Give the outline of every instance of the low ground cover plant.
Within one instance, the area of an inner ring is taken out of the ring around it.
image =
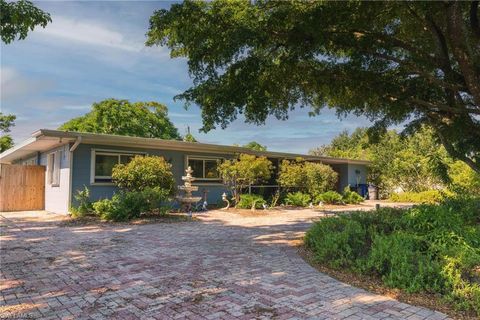
[[[261,209],[266,202],[263,197],[263,196],[255,194],[243,194],[241,195],[240,196],[240,200],[237,205],[237,208],[244,209]]]
[[[360,203],[365,200],[357,192],[351,191],[348,185],[344,190],[342,194],[335,191],[329,191],[321,193],[316,196],[311,196],[310,194],[301,192],[287,193],[283,202],[287,205],[302,207],[309,206],[311,203],[316,204],[324,203],[325,204],[356,204]]]
[[[341,204],[343,199],[342,195],[337,192],[333,191],[328,191],[326,192],[321,194],[316,197],[316,202],[318,203],[322,202],[328,204]]]
[[[431,204],[438,203],[445,199],[447,193],[437,190],[427,190],[429,191],[417,192],[410,192],[394,193],[390,196],[389,200],[393,202],[402,202],[423,203],[427,203]]]
[[[72,206],[70,209],[72,216],[77,217],[83,217],[89,214],[91,214],[93,209],[92,204],[90,200],[90,191],[85,185],[83,190],[77,190],[75,194],[74,195],[74,199],[77,201],[78,205],[76,206]]]
[[[474,311],[480,317],[480,199],[454,199],[448,198],[438,205],[424,204],[408,209],[383,208],[373,212],[358,212],[338,217],[325,218],[314,224],[305,236],[305,244],[313,253],[317,261],[334,269],[347,269],[356,273],[377,276],[388,286],[402,289],[408,292],[424,292],[441,294],[445,299],[461,309]]]
[[[356,192],[351,190],[349,185],[343,190],[342,199],[342,201],[347,204],[358,204],[364,201],[364,198]]]
[[[288,193],[285,198],[284,201],[286,205],[296,206],[300,207],[304,207],[308,206],[311,202],[311,198],[310,195],[300,192],[296,192],[294,193]]]
[[[169,191],[158,187],[154,188],[146,188],[141,191],[121,191],[113,195],[112,199],[104,199],[93,203],[94,212],[101,218],[105,220],[121,221],[125,221],[140,217],[141,213],[151,212],[156,209],[157,209],[163,212],[165,202],[169,200]]]

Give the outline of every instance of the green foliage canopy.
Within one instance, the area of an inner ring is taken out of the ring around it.
[[[480,204],[478,198],[449,198],[439,205],[421,205],[406,209],[382,208],[373,212],[354,212],[348,215],[322,219],[314,224],[306,233],[305,244],[312,250],[317,261],[336,269],[348,270],[370,276],[377,276],[388,286],[404,289],[409,292],[422,292],[437,293],[448,302],[452,302],[460,309],[470,309],[475,315],[480,316],[480,285],[478,281],[478,267],[480,263],[480,227],[478,223],[478,209]]]
[[[243,147],[256,151],[266,151],[267,149],[267,147],[255,141],[252,141],[242,146]]]
[[[207,2],[189,1],[172,5],[169,10],[158,10],[151,16],[147,45],[164,45],[171,49],[171,57],[186,57],[194,85],[177,97],[201,106],[205,132],[218,126],[225,127],[242,113],[248,123],[263,123],[269,114],[285,120],[290,110],[298,106],[310,106],[314,115],[327,106],[335,108],[339,115],[350,113],[365,115],[375,122],[375,128],[382,131],[390,125],[408,122],[407,131],[416,131],[423,123],[431,125],[449,153],[480,173],[480,33],[478,1],[411,2],[325,1],[216,1]]]
[[[59,129],[66,131],[88,132],[97,133],[122,135],[152,138],[173,139],[177,140],[181,139],[177,129],[173,124],[168,117],[168,110],[166,106],[157,102],[136,102],[132,103],[127,100],[108,99],[98,103],[94,103],[90,112],[84,115],[70,120],[62,125]]]
[[[183,137],[183,141],[188,142],[198,142],[194,136],[190,133],[188,133]]]
[[[319,163],[307,162],[300,158],[293,161],[287,160],[283,160],[281,164],[277,180],[279,185],[288,189],[300,189],[306,192],[315,198],[322,193],[330,190],[334,190],[338,179],[338,175],[330,166]]]
[[[369,181],[379,186],[384,196],[392,193],[394,189],[399,187],[407,192],[422,192],[441,187],[448,186],[457,189],[462,189],[462,193],[480,194],[480,176],[463,162],[453,160],[435,138],[435,132],[431,129],[424,126],[414,134],[407,136],[402,136],[395,131],[391,130],[382,135],[376,140],[369,139],[367,128],[358,128],[351,134],[343,132],[333,139],[330,144],[311,150],[310,154],[337,157],[346,157],[354,159],[366,159],[372,162],[369,169]]]
[[[10,132],[10,128],[15,125],[14,122],[17,116],[13,115],[4,115],[4,114],[0,112],[0,130],[1,134],[0,139],[0,152],[2,152],[12,147],[13,147],[13,141],[12,137],[8,134]]]
[[[226,160],[218,165],[218,169],[225,185],[231,189],[234,198],[237,204],[239,201],[242,190],[251,185],[264,181],[268,181],[271,177],[273,166],[271,162],[265,157],[257,157],[253,155],[245,154],[240,154],[238,159]]]
[[[18,37],[19,41],[26,38],[29,31],[33,31],[36,26],[40,26],[45,28],[48,23],[52,21],[50,15],[35,7],[32,2],[23,0],[8,2],[5,0],[0,0],[0,35],[3,42],[7,44],[13,41]]]
[[[131,161],[126,164],[119,164],[114,167],[112,171],[112,179],[117,186],[122,189],[128,191],[141,191],[147,188],[160,188],[166,191],[166,194],[170,195],[174,195],[176,189],[175,182],[172,171],[172,165],[166,161],[163,157],[153,156],[136,156]]]

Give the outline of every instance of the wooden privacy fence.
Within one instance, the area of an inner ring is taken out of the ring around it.
[[[18,165],[0,164],[0,211],[42,210],[45,208],[45,166],[29,165]]]

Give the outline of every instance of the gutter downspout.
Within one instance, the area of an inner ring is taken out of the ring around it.
[[[78,146],[81,142],[82,141],[82,137],[80,136],[78,136],[75,142],[72,147],[71,147],[69,151],[72,152],[74,152]]]
[[[69,190],[67,207],[67,209],[70,214],[70,209],[72,205],[72,190],[73,180],[72,182],[73,176],[73,156],[74,152],[80,144],[82,142],[82,138],[81,136],[77,136],[75,143],[70,147],[69,152]]]

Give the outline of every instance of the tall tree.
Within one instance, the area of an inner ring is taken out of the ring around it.
[[[29,31],[33,31],[36,26],[40,26],[45,28],[48,23],[52,21],[50,15],[34,6],[32,2],[23,0],[12,2],[8,2],[5,0],[0,0],[0,35],[3,42],[7,44],[13,41],[18,37],[19,41],[26,38]]]
[[[166,106],[157,102],[136,102],[132,103],[127,100],[108,99],[92,105],[92,111],[80,117],[74,118],[62,125],[59,129],[66,131],[88,132],[110,134],[155,138],[170,139],[181,139],[177,129],[173,124],[168,117],[168,111]]]
[[[371,160],[369,171],[369,182],[378,185],[385,196],[391,193],[399,187],[405,191],[417,192],[435,189],[441,187],[448,187],[454,190],[460,190],[464,193],[478,194],[480,190],[480,174],[476,173],[464,163],[460,161],[454,161],[440,144],[435,141],[433,130],[425,127],[411,135],[402,136],[392,129],[388,131],[375,140],[370,139],[366,128],[358,128],[351,134],[344,132],[333,138],[330,144],[310,150],[310,154],[317,155]]]
[[[326,106],[335,108],[340,116],[349,113],[365,115],[375,122],[375,128],[383,132],[389,125],[408,122],[407,131],[412,132],[427,124],[435,129],[435,134],[451,155],[463,161],[480,173],[480,46],[479,1],[406,2],[328,1],[228,1],[219,0],[210,2],[188,1],[172,5],[169,10],[158,10],[151,16],[147,45],[165,45],[170,48],[172,57],[186,57],[194,85],[176,98],[201,106],[205,132],[218,126],[225,127],[242,112],[249,123],[263,123],[269,114],[285,120],[289,111],[298,106],[310,106],[314,115]]]
[[[267,149],[267,147],[255,141],[252,141],[242,146],[243,147],[256,151],[266,151]]]
[[[11,114],[9,115],[4,115],[4,114],[0,112],[0,134],[1,132],[0,141],[0,152],[2,152],[14,146],[12,137],[8,134],[11,130],[10,131],[11,127],[15,125],[14,122],[16,118],[16,116]]]

